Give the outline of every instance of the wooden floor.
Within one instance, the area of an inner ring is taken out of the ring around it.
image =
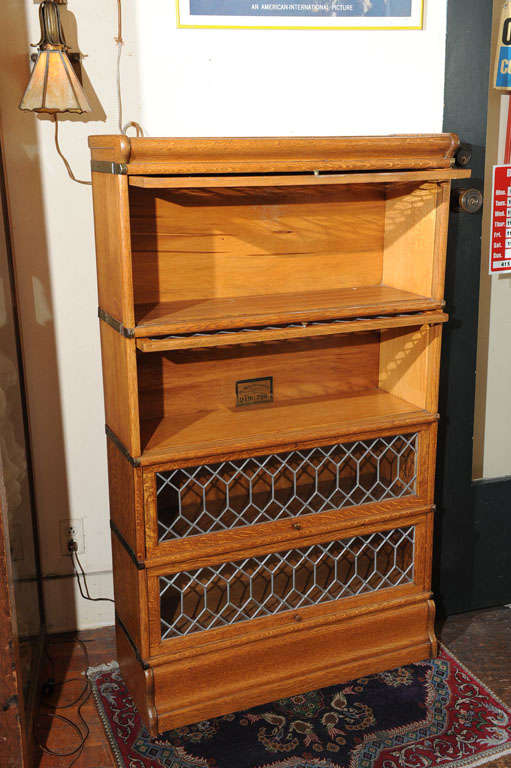
[[[81,756],[72,768],[115,768],[115,763],[92,697],[90,697],[87,703],[82,709],[82,713],[90,729],[90,733]],[[43,674],[42,681],[53,674],[56,682],[82,676],[86,666],[83,652],[80,645],[72,641],[72,636],[68,635],[50,637],[49,653],[54,660],[54,667],[47,661],[47,675]],[[79,632],[76,636],[86,643],[90,665],[94,666],[115,659],[115,635],[113,626],[95,630]],[[79,742],[77,735],[64,723],[42,717],[39,721],[40,729],[36,732],[40,740],[56,752],[70,752]],[[74,700],[79,694],[83,686],[83,681],[72,682],[60,689],[58,697],[52,697],[45,700],[49,703],[63,705]],[[73,757],[59,758],[40,752],[35,763],[42,768],[68,768]],[[76,722],[80,722],[75,707],[56,711]]]
[[[505,702],[511,705],[511,609],[499,608],[451,617],[438,629],[442,642]],[[91,697],[83,711],[91,731],[82,755],[75,764],[76,768],[116,768],[101,722]],[[50,651],[55,663],[54,668],[55,680],[61,680],[79,677],[84,670],[84,656],[79,645],[69,641],[70,636],[52,636]],[[114,630],[110,627],[92,631],[81,632],[76,636],[86,642],[91,666],[109,661],[115,657]],[[40,732],[48,746],[57,751],[67,751],[74,748],[77,738],[64,723],[56,721],[49,725],[47,721],[43,720],[46,731]],[[41,753],[38,764],[42,768],[67,768],[72,758],[59,758]],[[80,693],[81,682],[77,681],[65,686],[58,698],[60,705],[72,700]],[[511,768],[511,755],[491,764],[494,768]],[[76,708],[58,711],[77,722]]]

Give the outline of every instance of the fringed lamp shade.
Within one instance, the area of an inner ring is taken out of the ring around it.
[[[60,49],[47,49],[39,51],[31,77],[24,95],[20,104],[20,109],[41,112],[87,112],[92,111],[69,59],[66,53]]]
[[[39,52],[27,88],[20,104],[20,109],[41,112],[54,113],[61,112],[90,112],[91,108],[85,95],[67,54],[67,48],[60,20],[60,10],[55,0],[43,0],[40,7],[41,39],[38,44]]]

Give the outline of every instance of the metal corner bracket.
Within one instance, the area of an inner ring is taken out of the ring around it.
[[[120,628],[121,628],[134,652],[136,658],[144,670],[150,669],[150,665],[143,660],[135,643],[127,629],[124,623],[121,619],[117,611],[115,611],[115,618]]]
[[[92,172],[102,173],[114,175],[128,175],[128,167],[126,163],[118,163],[109,161],[91,160],[91,168]]]
[[[110,526],[111,530],[115,535],[132,560],[138,570],[145,570],[145,565],[143,562],[139,561],[134,551],[129,545],[113,520],[110,520]]]
[[[135,338],[135,330],[131,328],[124,326],[121,322],[99,307],[98,310],[98,317],[109,325],[115,330],[119,333],[127,338]]]
[[[107,436],[115,445],[124,457],[128,460],[131,465],[135,467],[139,467],[140,463],[139,459],[133,458],[127,449],[123,444],[116,434],[112,431],[108,425],[105,425],[105,431]]]

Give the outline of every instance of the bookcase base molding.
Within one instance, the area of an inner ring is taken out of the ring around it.
[[[99,136],[90,137],[108,458],[118,659],[125,682],[151,734],[420,660],[436,654],[431,579],[439,370],[442,328],[447,319],[443,296],[451,180],[468,178],[471,172],[453,167],[458,138],[450,134],[361,138],[157,139]]]
[[[205,647],[202,653],[189,657],[154,660],[151,665],[141,663],[133,644],[120,621],[116,626],[118,658],[122,674],[138,709],[152,736],[188,724],[257,706],[281,698],[344,682],[436,656],[437,644],[434,633],[435,606],[428,593],[392,601],[368,609],[329,618],[321,623],[305,622],[285,635],[268,635],[218,649]]]

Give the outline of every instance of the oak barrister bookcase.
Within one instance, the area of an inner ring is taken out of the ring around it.
[[[444,308],[444,270],[451,179],[470,175],[452,167],[458,137],[445,134],[362,138],[165,139],[96,136],[91,139],[100,314],[108,448],[118,652],[122,672],[142,717],[153,733],[422,659],[436,653],[430,583],[439,360]]]

